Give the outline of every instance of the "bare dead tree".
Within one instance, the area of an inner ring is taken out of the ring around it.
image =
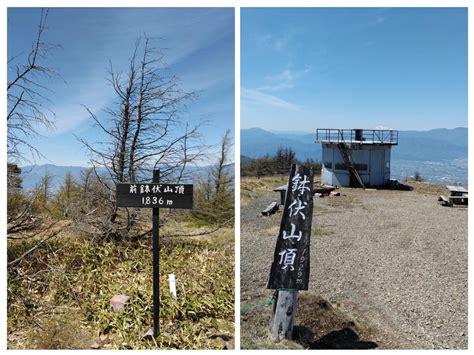
[[[34,158],[42,155],[30,142],[31,138],[38,135],[41,127],[49,129],[54,128],[54,114],[48,107],[49,100],[46,95],[52,91],[42,82],[53,77],[57,77],[58,73],[44,63],[53,50],[60,46],[44,42],[43,38],[47,27],[48,10],[41,10],[41,14],[36,37],[24,63],[17,63],[19,55],[10,57],[8,61],[8,75],[10,79],[7,83],[7,151],[9,160],[14,161],[21,158],[26,159],[25,149]]]
[[[233,177],[225,171],[226,166],[229,162],[229,151],[231,147],[230,135],[230,131],[231,130],[227,129],[224,136],[221,141],[220,148],[220,154],[217,162],[212,171],[213,176],[214,174],[215,187],[215,191],[216,195],[220,194],[224,191],[221,190],[228,188],[228,185],[233,181]]]
[[[197,160],[204,154],[205,148],[200,140],[199,124],[190,128],[188,123],[181,124],[177,111],[184,109],[183,104],[196,97],[196,93],[181,91],[178,85],[178,80],[175,76],[166,74],[167,70],[163,65],[163,55],[162,51],[151,46],[150,38],[144,37],[143,54],[140,65],[137,98],[137,113],[133,128],[135,132],[130,147],[129,181],[134,181],[141,176],[148,176],[152,164],[160,166],[161,172],[161,179],[166,180],[169,176],[183,178],[184,169],[188,163]]]
[[[208,172],[207,179],[202,179],[198,184],[195,195],[196,204],[197,208],[192,211],[194,217],[214,223],[218,223],[231,219],[234,214],[234,190],[232,186],[234,180],[233,175],[228,171],[230,162],[230,151],[232,146],[229,128],[222,138],[219,148],[220,148],[216,163],[214,163]]]
[[[186,108],[185,104],[196,97],[196,93],[182,91],[175,76],[170,74],[164,62],[163,51],[152,46],[150,38],[144,37],[137,40],[125,75],[117,71],[110,65],[109,80],[116,99],[113,105],[107,108],[99,115],[86,107],[91,118],[103,136],[102,142],[89,142],[81,137],[80,140],[91,156],[91,164],[98,178],[108,192],[107,203],[111,206],[107,226],[103,226],[107,233],[115,233],[119,229],[128,233],[137,217],[137,211],[127,209],[124,215],[120,216],[115,205],[115,185],[120,182],[138,182],[149,181],[152,168],[156,166],[160,168],[162,182],[172,178],[179,181],[185,177],[186,165],[202,158],[206,150],[201,138],[200,129],[202,122],[192,126],[180,119],[179,113]]]
[[[28,161],[29,156],[34,159],[42,155],[36,147],[31,144],[31,138],[38,136],[41,128],[51,129],[54,125],[54,113],[48,108],[49,100],[47,96],[52,92],[44,83],[54,77],[59,77],[58,73],[45,64],[49,55],[60,46],[44,42],[48,14],[48,10],[41,10],[40,18],[36,35],[31,47],[24,59],[22,53],[8,57],[7,99],[7,158],[11,167],[16,162],[20,160]],[[8,193],[7,232],[9,237],[30,230],[41,231],[43,219],[34,206],[45,197],[39,191],[25,192],[21,188],[13,188],[9,182]],[[9,173],[8,180],[12,178]]]
[[[54,177],[54,176],[45,171],[45,172],[36,188],[40,191],[40,201],[42,205],[42,207],[46,207],[51,198],[52,192],[51,193],[52,188],[52,184]]]

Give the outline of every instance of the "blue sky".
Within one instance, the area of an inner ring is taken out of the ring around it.
[[[48,159],[37,159],[36,163],[51,163],[59,165],[87,165],[88,158],[74,135],[86,138],[90,141],[101,139],[81,104],[88,106],[92,111],[99,113],[112,102],[114,96],[106,80],[110,60],[115,68],[125,71],[136,40],[141,34],[160,39],[155,42],[156,46],[166,49],[165,60],[171,72],[179,78],[181,89],[188,91],[199,91],[198,99],[188,104],[185,111],[181,113],[182,120],[196,123],[200,120],[210,120],[209,124],[202,130],[206,144],[215,145],[220,141],[227,128],[234,130],[234,8],[220,9],[205,8],[197,9],[148,8],[125,9],[101,8],[92,9],[82,8],[54,8],[49,11],[48,27],[44,37],[45,42],[60,44],[63,48],[58,50],[44,62],[59,72],[63,79],[44,83],[53,91],[48,96],[52,103],[48,104],[56,116],[56,129],[52,132],[43,132],[43,136],[31,141]],[[27,52],[31,47],[40,15],[40,9],[25,9],[9,8],[8,13],[8,57]]]
[[[275,131],[313,131],[317,128],[370,128],[385,127],[403,130],[424,130],[439,128],[467,127],[467,9],[416,9],[335,8],[317,9],[241,9],[241,128],[257,127]]]

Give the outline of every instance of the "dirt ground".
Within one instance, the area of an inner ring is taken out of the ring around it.
[[[296,319],[296,329],[308,329],[305,336],[295,336],[295,343],[272,346],[267,333],[271,307],[242,311],[241,330],[243,348],[281,347],[286,348],[338,348],[360,348],[361,341],[377,348],[404,349],[467,349],[468,339],[468,232],[468,208],[459,206],[453,208],[441,206],[437,201],[438,194],[448,192],[441,186],[413,182],[414,191],[367,190],[346,188],[339,189],[341,196],[314,199],[313,224],[311,239],[311,266],[309,291],[303,291]],[[282,212],[264,218],[260,213],[271,201],[278,201],[279,197],[272,189],[285,182],[278,178],[254,179],[244,177],[241,182],[241,306],[260,304],[273,295],[266,285]],[[318,313],[321,319],[338,319],[332,323],[318,329],[318,321],[308,316],[311,310]],[[331,312],[321,313],[321,306],[326,301]],[[262,329],[253,336],[259,323]],[[337,311],[337,318],[331,316],[333,310]],[[309,301],[303,297],[315,298]],[[347,343],[344,339],[355,340]],[[306,334],[311,332],[311,340]]]

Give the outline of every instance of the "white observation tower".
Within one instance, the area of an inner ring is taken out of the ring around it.
[[[316,134],[316,143],[322,144],[322,160],[321,183],[335,186],[356,187],[374,187],[386,185],[390,179],[390,169],[391,147],[398,144],[398,131],[394,130],[339,129],[317,129]]]

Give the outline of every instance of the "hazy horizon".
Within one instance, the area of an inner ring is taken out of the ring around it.
[[[305,131],[277,130],[269,129],[261,127],[258,127],[254,126],[256,127],[241,128],[241,130],[246,129],[260,129],[273,133],[282,133],[303,134],[314,133],[317,128],[324,128],[343,129],[343,127],[340,128],[336,127],[317,127],[312,130]],[[380,128],[362,128],[360,129],[369,130],[377,130],[381,129],[390,130],[395,130],[403,132],[404,131],[409,131],[426,132],[436,130],[446,129],[447,130],[464,129],[468,129],[468,127],[460,126],[456,127],[450,128],[443,127],[433,128],[423,130],[405,129]],[[352,128],[344,127],[344,129],[354,129],[356,128]]]

